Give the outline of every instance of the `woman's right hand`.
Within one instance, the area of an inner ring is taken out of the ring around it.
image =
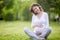
[[[33,28],[38,27],[43,27],[43,24],[35,24],[33,27]]]
[[[41,35],[42,32],[38,31],[36,33],[37,35]]]

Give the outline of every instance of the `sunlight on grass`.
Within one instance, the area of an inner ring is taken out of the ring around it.
[[[28,36],[24,33],[24,27],[26,26],[30,28],[31,30],[30,24],[31,26],[31,22],[27,22],[15,21],[10,22],[0,21],[0,40],[30,40]],[[51,21],[50,25],[52,28],[52,32],[48,38],[48,40],[60,40],[60,24],[59,24],[52,22]]]

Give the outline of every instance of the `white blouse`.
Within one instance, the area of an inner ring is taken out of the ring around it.
[[[41,24],[39,23],[43,24],[43,27],[39,28],[41,27],[36,27],[34,28],[34,32],[39,31],[43,32],[41,31],[45,30],[43,29],[49,27],[49,23],[48,14],[46,12],[42,12],[42,16],[39,18],[35,15],[33,13],[32,20],[31,27],[33,27],[33,25],[37,24]]]

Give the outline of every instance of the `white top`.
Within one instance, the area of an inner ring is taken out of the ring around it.
[[[42,16],[39,18],[35,15],[33,13],[32,20],[31,27],[33,27],[33,25],[42,23],[43,25],[43,27],[39,28],[41,27],[36,27],[34,28],[34,32],[39,31],[43,32],[41,31],[45,30],[43,29],[49,27],[49,23],[48,14],[46,12],[42,12]]]

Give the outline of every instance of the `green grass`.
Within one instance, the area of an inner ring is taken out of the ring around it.
[[[30,40],[28,36],[24,33],[24,27],[27,26],[31,29],[32,29],[30,26],[31,22],[27,22],[15,21],[8,22],[2,21],[0,21],[0,40]],[[50,26],[52,27],[52,32],[48,38],[48,40],[60,40],[60,23],[56,22],[50,22]]]

